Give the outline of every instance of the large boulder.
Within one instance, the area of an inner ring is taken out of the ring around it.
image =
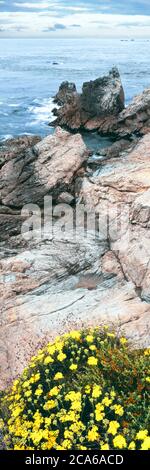
[[[117,68],[113,68],[108,75],[83,84],[82,93],[78,94],[74,84],[70,84],[66,82],[61,85],[58,93],[56,96],[56,100],[60,105],[59,109],[54,110],[54,114],[58,117],[50,124],[55,126],[59,125],[69,128],[67,129],[77,130],[81,128],[89,132],[96,131],[104,136],[109,135],[119,138],[130,137],[134,135],[140,137],[150,132],[150,89],[146,89],[139,95],[133,98],[133,100],[126,108],[124,93],[119,73]]]
[[[72,130],[76,130],[83,128],[90,130],[97,129],[100,127],[101,121],[110,120],[110,117],[115,116],[124,109],[124,93],[118,69],[113,68],[107,76],[83,84],[82,93],[80,94],[76,92],[75,85],[64,82],[60,85],[59,91],[55,98],[56,102],[62,106],[58,109],[54,110],[54,114],[58,117],[49,125],[56,125],[65,126]],[[91,126],[91,129],[87,128]]]
[[[72,99],[72,96],[77,93],[75,84],[67,81],[63,82],[62,82],[59,88],[59,90],[57,94],[55,95],[54,99],[54,103],[58,104],[58,106],[62,106],[67,103],[71,101],[69,100]]]
[[[0,154],[1,165],[0,170],[0,229],[1,231],[0,238],[3,239],[20,232],[20,227],[22,223],[22,219],[20,216],[20,212],[23,206],[28,203],[43,205],[45,195],[52,195],[55,200],[62,193],[69,191],[75,175],[88,157],[88,152],[80,134],[72,135],[58,127],[54,134],[47,137],[40,141],[40,139],[27,137],[13,140],[6,142],[4,147],[2,147]]]
[[[146,89],[140,95],[136,96],[133,100],[119,115],[117,123],[114,127],[114,131],[119,135],[126,136],[133,134],[138,134],[142,136],[150,132],[150,89]]]
[[[124,109],[124,99],[125,101],[124,93],[121,81],[119,72],[117,68],[113,68],[109,73],[109,75],[103,77],[96,80],[85,83],[83,85],[81,97],[82,108],[92,116],[99,117],[105,117],[109,115],[116,115]]]

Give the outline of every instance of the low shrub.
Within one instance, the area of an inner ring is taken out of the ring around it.
[[[45,348],[40,350],[37,356],[33,357],[29,365],[24,371],[22,375],[1,398],[1,417],[0,426],[6,449],[55,449],[59,450],[72,449],[128,449],[132,450],[136,449],[145,450],[150,449],[150,436],[148,430],[150,411],[149,393],[150,387],[150,378],[148,374],[150,350],[131,351],[124,337],[118,338],[106,328],[103,331],[97,328],[89,331],[74,331],[56,339],[53,344],[49,343]]]

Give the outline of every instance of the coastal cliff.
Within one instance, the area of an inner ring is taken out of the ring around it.
[[[95,163],[94,157],[86,147],[81,134],[71,133],[57,126],[54,134],[47,137],[42,140],[38,137],[26,136],[6,141],[1,145],[0,158],[0,226],[1,232],[0,251],[1,255],[0,268],[0,348],[1,362],[0,387],[5,387],[15,376],[21,372],[35,350],[46,341],[74,328],[107,324],[126,335],[134,347],[149,347],[150,305],[150,263],[149,259],[150,247],[149,233],[150,223],[150,137],[149,119],[150,113],[149,90],[134,100],[132,104],[124,109],[124,95],[118,72],[112,71],[107,78],[99,80],[90,85],[84,85],[82,97],[77,94],[75,85],[62,85],[56,99],[60,107],[56,122],[72,129],[72,123],[81,131],[81,127],[93,129],[93,123],[112,123],[113,135],[117,134],[117,141],[111,146],[103,151]],[[52,218],[54,229],[52,233],[46,228],[40,235],[33,239],[22,237],[21,228],[27,217],[22,207],[30,203],[38,205],[43,225],[43,209],[44,197],[53,197]],[[81,124],[81,113],[73,115],[72,98],[81,106],[81,101],[88,120]],[[60,203],[70,207],[64,236]],[[83,206],[89,217],[86,226],[86,237],[83,229],[83,218],[78,213]],[[72,231],[71,219],[78,214],[75,237]],[[112,83],[112,100],[107,89]],[[94,93],[96,93],[92,109],[90,104]],[[95,229],[93,225],[93,214],[96,222]],[[100,106],[101,116],[96,115]],[[71,109],[71,121],[67,120]],[[102,126],[95,127],[101,133]],[[103,116],[106,105],[107,116]],[[96,99],[98,89],[99,100]],[[122,136],[129,137],[122,140]]]
[[[77,93],[75,84],[65,82],[61,84],[59,90],[54,99],[55,102],[59,105],[59,109],[54,109],[54,114],[58,117],[49,124],[54,126],[58,125],[66,127],[70,130],[86,130],[90,132],[95,130],[102,135],[111,135],[116,138],[126,137],[130,138],[132,135],[139,136],[145,135],[146,133],[150,132],[150,89],[146,89],[142,94],[134,98],[131,104],[125,107],[125,96],[119,72],[117,68],[113,68],[109,73],[109,75],[83,84],[82,92],[81,94]]]

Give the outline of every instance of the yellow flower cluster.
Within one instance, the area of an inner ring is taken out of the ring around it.
[[[12,389],[7,391],[0,401],[1,416],[0,425],[4,438],[6,448],[19,450],[24,449],[32,449],[45,450],[54,449],[58,450],[75,449],[95,449],[108,450],[114,449],[145,450],[150,449],[150,437],[147,431],[149,399],[149,377],[147,373],[149,362],[149,350],[134,352],[129,350],[126,338],[117,338],[115,334],[107,329],[101,330],[97,328],[86,331],[73,331],[57,338],[53,344],[49,343],[32,358],[29,367],[25,369],[23,375],[13,383]]]

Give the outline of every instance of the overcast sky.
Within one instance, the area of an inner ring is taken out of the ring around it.
[[[0,37],[7,37],[19,36],[28,37],[35,36],[54,37],[85,37],[89,36],[106,37],[150,37],[150,0],[57,0],[53,1],[51,0],[0,0]]]

